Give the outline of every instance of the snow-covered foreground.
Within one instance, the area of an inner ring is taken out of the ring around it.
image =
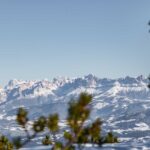
[[[98,149],[103,150],[149,150],[150,148],[150,141],[146,141],[148,142],[140,142],[142,143],[136,142],[125,143],[111,144],[104,145],[101,147],[96,147],[98,146],[93,147],[92,145],[88,144],[87,143],[84,147],[84,150],[100,150]],[[51,147],[49,146],[31,146],[28,148],[22,148],[19,150],[50,150]]]
[[[19,107],[25,107],[29,112],[29,116],[30,120],[34,120],[42,115],[48,116],[47,115],[55,112],[59,113],[61,121],[60,124],[61,128],[65,128],[64,120],[66,116],[67,104],[70,99],[78,96],[82,92],[87,92],[93,95],[93,101],[91,104],[92,112],[91,117],[89,121],[91,121],[98,117],[100,117],[103,121],[103,135],[107,131],[112,131],[118,136],[120,140],[120,144],[111,145],[107,145],[102,148],[105,149],[125,149],[146,149],[150,148],[150,92],[147,86],[148,80],[142,76],[136,77],[137,78],[128,77],[116,79],[106,79],[108,78],[101,79],[92,75],[89,75],[84,77],[71,79],[67,78],[59,78],[52,81],[45,80],[41,81],[29,81],[11,80],[6,87],[0,89],[0,132],[11,138],[11,137],[20,135],[24,135],[24,133],[20,127],[16,124],[15,119],[16,113]],[[32,144],[27,146],[31,149],[31,145],[35,147],[41,144],[40,142],[43,136],[44,135],[39,135],[33,142]],[[29,122],[29,128],[31,123],[33,121]],[[88,146],[87,149],[91,149]]]

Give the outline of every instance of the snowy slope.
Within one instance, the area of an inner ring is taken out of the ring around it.
[[[147,89],[148,80],[142,76],[139,76],[135,78],[128,76],[124,78],[114,79],[110,79],[104,78],[102,79],[90,74],[81,78],[75,78],[71,79],[67,78],[56,78],[51,81],[46,80],[38,81],[33,81],[11,80],[4,88],[0,88],[0,132],[11,137],[12,136],[20,134],[24,132],[16,125],[15,120],[15,116],[16,112],[19,107],[24,107],[29,110],[29,115],[31,119],[35,119],[41,115],[47,115],[51,113],[58,112],[60,115],[62,120],[65,119],[66,114],[67,104],[70,99],[78,96],[82,92],[87,92],[93,95],[93,100],[91,104],[92,110],[91,120],[97,117],[101,117],[103,121],[104,133],[106,129],[107,130],[112,130],[119,136],[122,141],[131,142],[137,141],[137,143],[142,142],[143,145],[145,141],[150,141],[150,92],[148,88]]]

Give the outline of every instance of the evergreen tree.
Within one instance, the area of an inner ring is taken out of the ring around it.
[[[12,150],[14,148],[13,145],[5,136],[1,135],[0,138],[0,150]]]
[[[149,74],[148,81],[149,79],[148,87],[150,90],[150,76]]]

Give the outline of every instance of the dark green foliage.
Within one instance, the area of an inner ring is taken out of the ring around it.
[[[47,134],[43,140],[42,139],[42,144],[45,145],[51,145],[52,143],[51,139],[50,141],[50,136],[48,135]]]
[[[5,136],[1,135],[0,138],[0,150],[12,150],[13,149],[13,145]]]
[[[80,144],[91,143],[98,143],[100,138],[100,135],[101,127],[100,127],[102,123],[100,120],[101,119],[98,119],[90,125],[86,126],[85,127],[85,122],[89,117],[91,109],[90,110],[90,105],[89,105],[92,100],[92,96],[85,93],[82,93],[79,98],[78,100],[70,102],[69,104],[68,115],[67,121],[69,126],[71,130],[71,132],[64,135],[68,139],[69,143],[76,143]]]
[[[62,142],[56,142],[53,147],[52,150],[62,150],[63,149],[63,145]]]
[[[18,149],[22,147],[21,138],[22,137],[18,137],[13,139],[13,143],[17,150]]]
[[[91,127],[89,129],[90,134],[91,138],[91,142],[96,143],[98,144],[101,137],[101,127],[102,123],[100,119],[97,119],[96,121],[92,123]]]
[[[85,94],[81,94],[81,95],[78,101],[76,102],[75,100],[70,102],[69,104],[68,115],[68,120],[67,118],[68,123],[70,126],[74,125],[74,123],[80,124],[84,122],[89,116],[90,112],[90,108],[88,106],[89,103],[91,102],[92,98],[90,95],[89,97]]]
[[[64,138],[69,141],[72,141],[73,139],[73,137],[69,132],[65,131],[64,134]]]
[[[150,74],[148,78],[149,82],[148,87],[150,90]]]
[[[38,120],[34,122],[33,127],[34,131],[37,132],[42,132],[44,129],[46,125],[46,121],[47,122],[45,117],[41,116]]]
[[[150,20],[148,23],[149,27],[150,25]],[[149,31],[150,33],[150,30]]]
[[[19,108],[17,115],[17,119],[16,119],[19,125],[23,125],[21,126],[25,127],[25,123],[26,124],[28,120],[27,116],[28,112],[24,109],[23,108]]]
[[[58,114],[54,114],[52,115],[51,115],[48,117],[47,126],[51,132],[56,132],[60,129],[59,128],[58,124],[59,118]]]
[[[118,142],[118,138],[114,136],[112,132],[109,132],[105,138],[105,143],[117,143]]]

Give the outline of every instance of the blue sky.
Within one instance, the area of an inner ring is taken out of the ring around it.
[[[148,32],[149,28],[147,24],[150,18],[150,0],[111,0],[62,0],[24,0],[26,1],[14,0],[12,1],[6,0],[4,1],[0,1],[0,70],[0,84],[2,85],[6,84],[8,80],[15,78],[20,79],[42,79],[46,78],[51,79],[57,76],[68,76],[70,77],[81,76],[92,73],[100,77],[110,77],[115,78],[128,75],[135,76],[142,74],[146,76],[150,73],[149,70],[150,42],[150,35]]]

